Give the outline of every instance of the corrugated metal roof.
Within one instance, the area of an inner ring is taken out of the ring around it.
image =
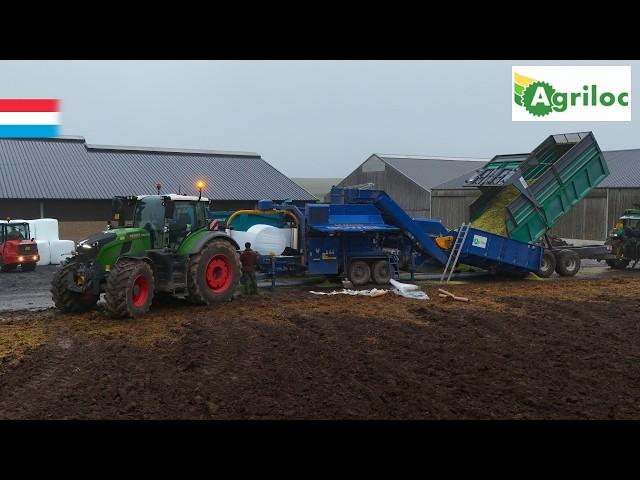
[[[215,200],[256,200],[267,198],[278,200],[315,201],[315,197],[266,162],[256,153],[146,148],[138,147],[88,146],[82,137],[50,139],[0,139],[0,198],[23,199],[109,199],[116,195],[154,194],[156,181],[161,181],[163,193],[176,193],[180,185],[182,193],[195,193],[195,180],[202,178],[207,184],[203,195]]]
[[[473,172],[475,172],[475,168],[466,173],[450,180],[434,187],[433,186],[433,190],[458,189],[462,188],[466,188],[465,185],[465,181],[471,177]]]
[[[416,156],[406,156],[382,154],[376,154],[380,159],[425,189],[430,190],[434,187],[442,183],[460,175],[472,171],[486,163],[489,159],[462,158],[427,156],[422,157]]]
[[[632,149],[628,150],[604,151],[603,153],[610,170],[610,174],[599,184],[597,188],[640,188],[640,149]],[[434,187],[433,190],[441,190],[465,188],[465,180],[469,178],[474,170],[470,170],[469,172]]]
[[[633,149],[631,150],[604,151],[604,156],[610,170],[610,175],[599,184],[598,188],[640,188],[640,149]]]

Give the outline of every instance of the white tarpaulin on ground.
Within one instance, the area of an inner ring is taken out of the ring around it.
[[[429,300],[429,296],[425,292],[421,291],[417,285],[407,284],[402,283],[392,279],[390,281],[394,288],[390,290],[381,289],[361,290],[344,289],[339,291],[325,292],[310,291],[310,293],[318,295],[357,295],[375,297],[383,295],[389,292],[392,292],[403,297],[421,300]]]
[[[340,291],[323,292],[310,291],[310,293],[318,295],[342,295],[340,294],[349,295],[353,295],[368,296],[373,297],[380,296],[386,294],[389,290],[382,289],[360,290],[356,290],[344,289]]]
[[[424,299],[428,300],[429,298],[427,294],[419,289],[417,285],[402,283],[390,278],[390,282],[395,288],[393,292],[404,297],[411,298],[420,299]]]

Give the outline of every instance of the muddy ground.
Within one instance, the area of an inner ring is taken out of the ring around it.
[[[212,308],[187,306],[182,300],[154,307],[148,315],[136,320],[111,320],[100,309],[83,315],[64,316],[53,310],[0,312],[0,419],[490,419],[639,419],[640,385],[640,272],[624,271],[602,276],[551,280],[493,281],[476,280],[450,286],[449,291],[472,298],[470,303],[449,302],[436,296],[436,284],[421,284],[432,297],[428,303],[389,295],[375,298],[314,296],[301,287],[264,290],[257,298],[239,299]]]

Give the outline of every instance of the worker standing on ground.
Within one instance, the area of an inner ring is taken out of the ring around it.
[[[240,259],[242,266],[242,270],[244,285],[244,293],[248,295],[257,294],[257,283],[255,270],[257,265],[257,253],[251,249],[251,242],[245,242],[245,250],[240,254]]]

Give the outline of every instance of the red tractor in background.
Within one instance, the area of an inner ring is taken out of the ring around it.
[[[5,272],[15,270],[19,264],[23,271],[31,271],[35,270],[36,264],[40,259],[37,244],[34,240],[30,238],[29,224],[25,222],[12,222],[8,219],[7,223],[0,223],[0,271]]]

